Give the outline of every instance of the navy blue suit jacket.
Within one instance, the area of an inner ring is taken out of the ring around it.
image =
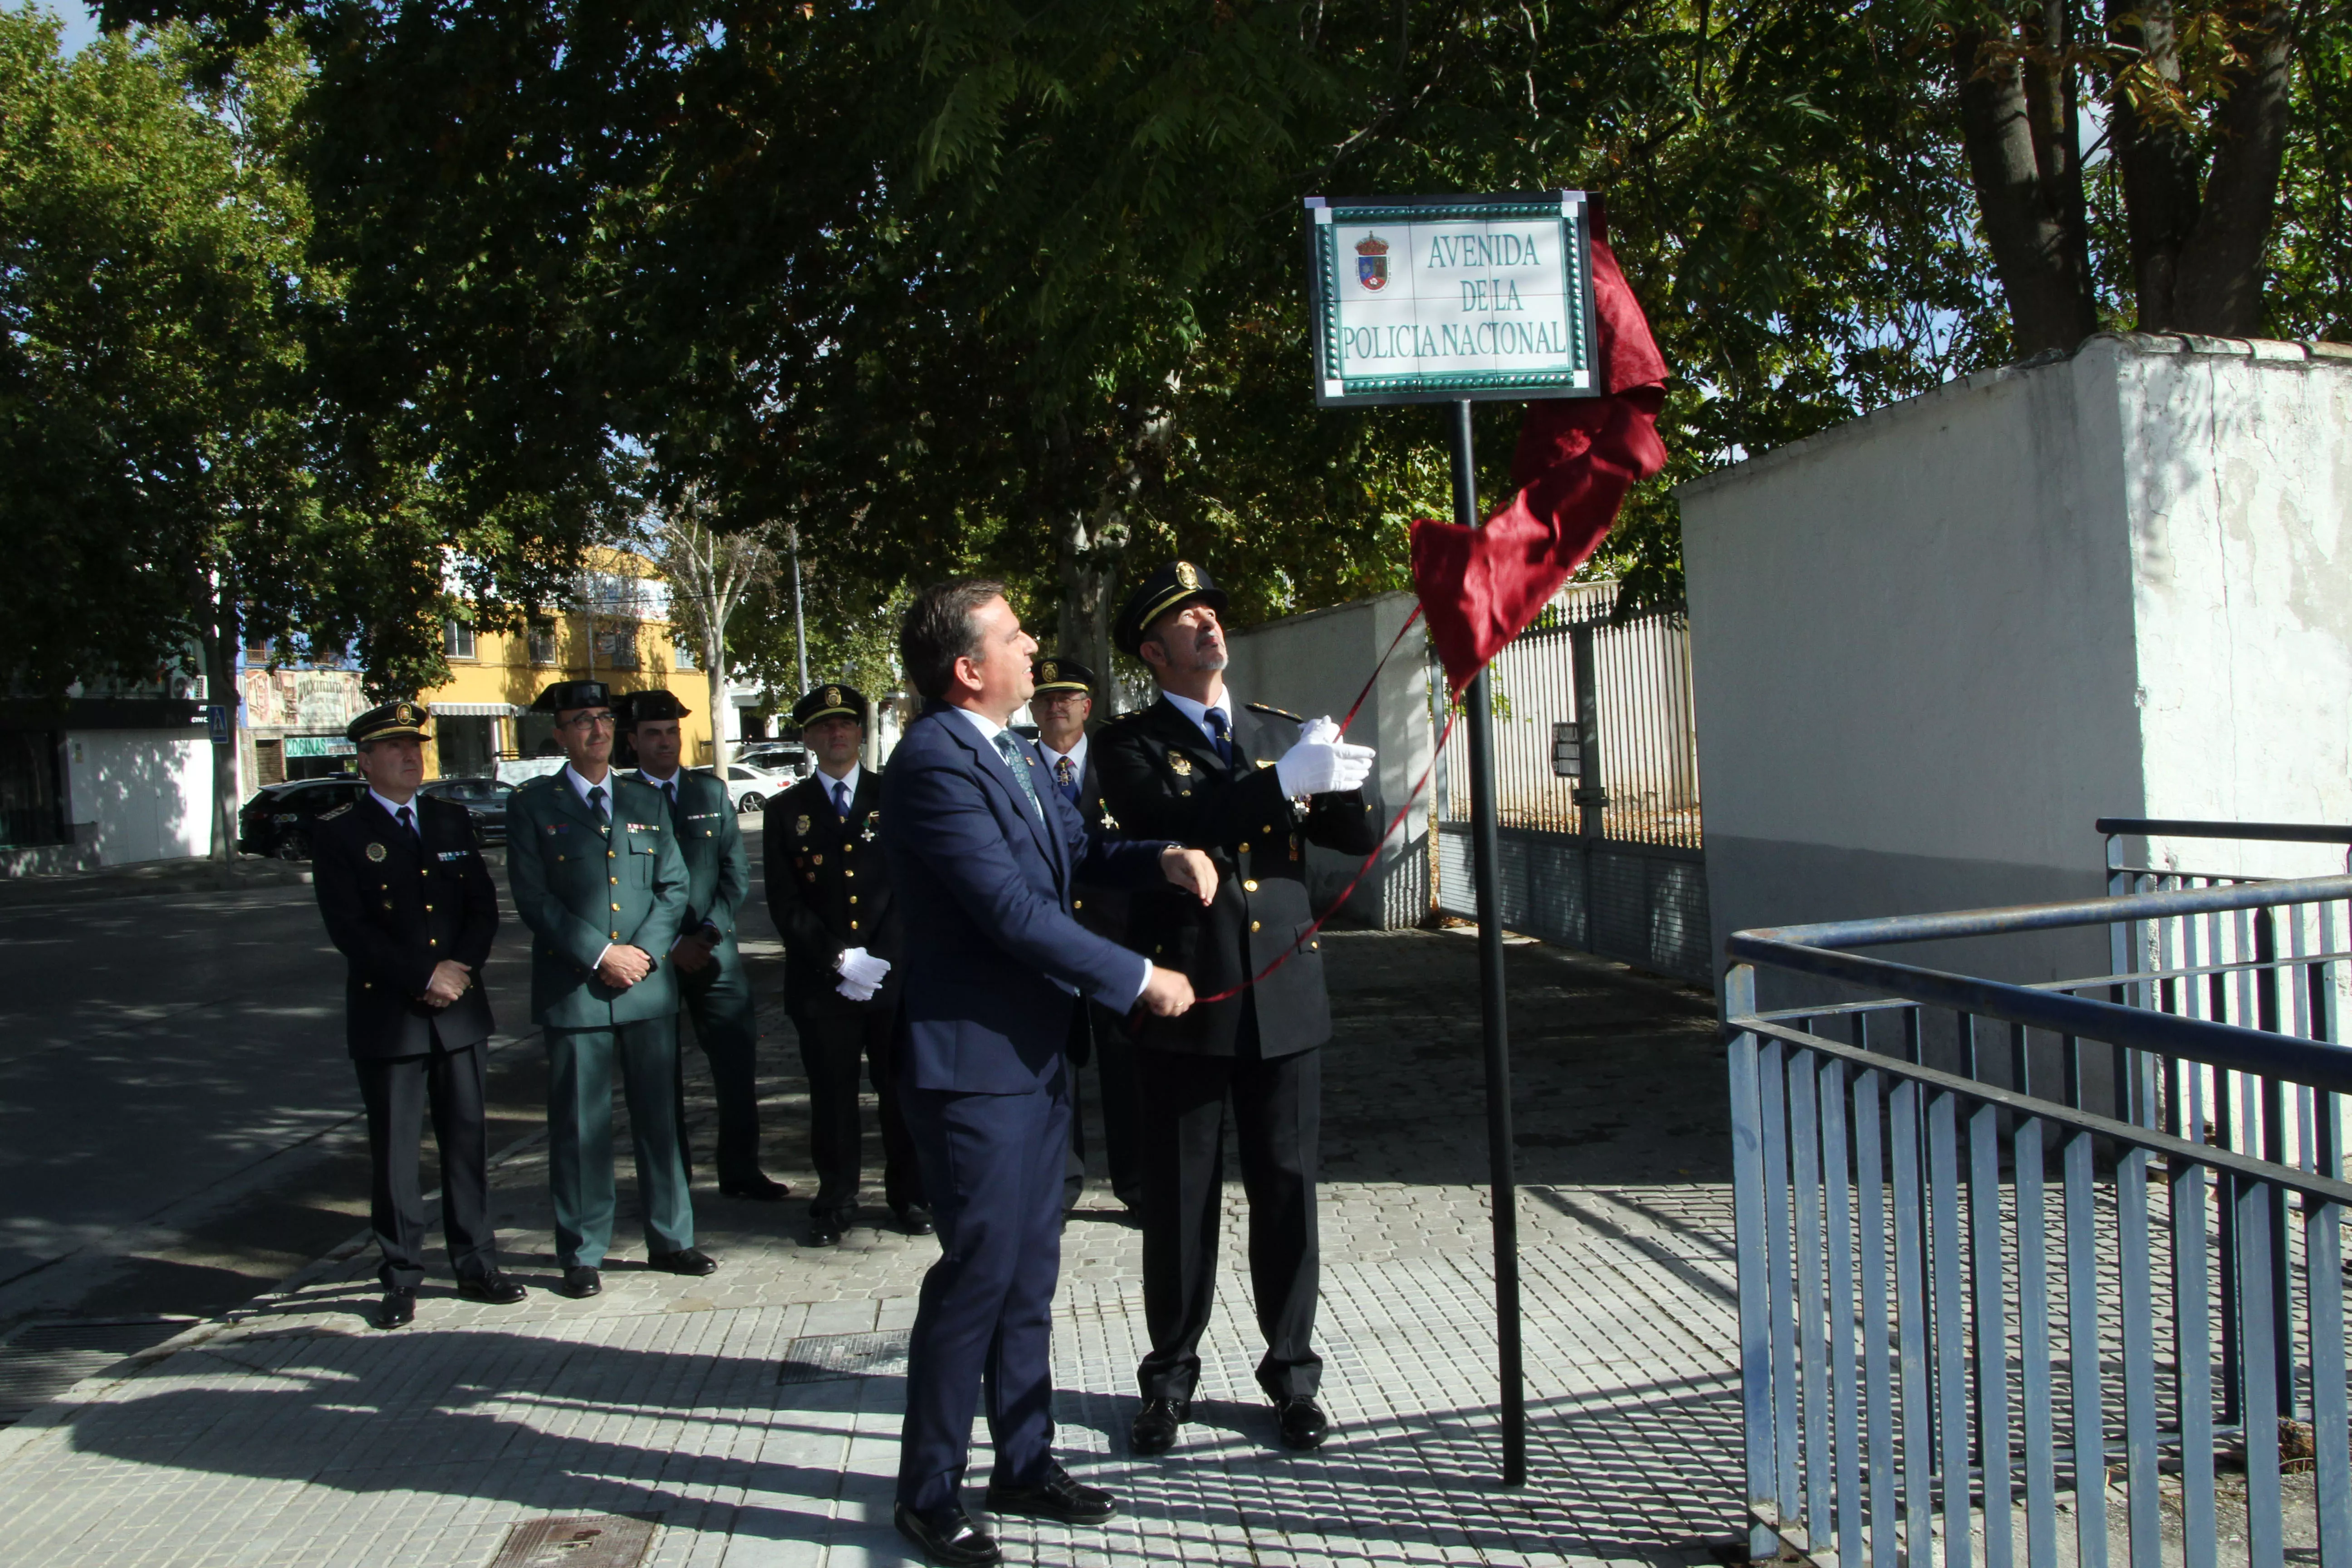
[[[1072,915],[1073,887],[1079,882],[1137,888],[1160,880],[1162,842],[1115,839],[1094,833],[1050,782],[1031,744],[1018,742],[1045,816],[1034,812],[1003,759],[960,712],[934,700],[909,727],[883,773],[883,840],[905,931],[898,1068],[901,1085],[925,1089],[1003,1094],[1029,1092],[1049,1081],[1066,1044],[1075,997],[1054,981],[1122,1008],[1131,1001],[1141,957],[1083,928]]]

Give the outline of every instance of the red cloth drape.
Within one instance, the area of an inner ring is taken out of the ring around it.
[[[1412,574],[1431,637],[1456,694],[1538,615],[1612,528],[1625,493],[1634,484],[1661,471],[1666,454],[1655,429],[1667,372],[1644,317],[1609,246],[1596,236],[1592,244],[1597,363],[1607,396],[1535,401],[1523,422],[1513,465],[1514,497],[1478,530],[1430,519],[1415,519],[1411,535]]]

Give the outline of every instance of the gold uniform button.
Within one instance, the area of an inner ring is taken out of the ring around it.
[[[1310,950],[1319,950],[1319,941],[1309,942],[1309,946]]]
[[[610,933],[611,938],[615,941],[619,940],[620,933],[615,931]]]
[[[1258,890],[1258,882],[1255,879],[1245,879],[1242,885],[1244,891],[1253,892]]]
[[[428,902],[424,907],[425,912],[429,913],[434,911],[434,906]]]
[[[1083,900],[1073,899],[1073,910],[1083,909]]]
[[[616,858],[616,852],[608,849],[608,858]]]
[[[1250,851],[1251,846],[1245,842],[1238,846],[1239,852],[1246,854]]]
[[[613,877],[609,879],[611,885],[617,885],[617,877]]]
[[[1270,836],[1274,831],[1273,825],[1265,825],[1263,831]]]
[[[1260,922],[1254,920],[1251,923],[1251,930],[1254,933],[1260,931]]]
[[[859,929],[859,921],[853,920],[849,922],[853,931]]]
[[[848,900],[853,905],[858,901],[856,895],[850,895]]]
[[[428,945],[437,947],[437,939],[428,939]]]
[[[845,868],[845,876],[854,878],[856,874],[854,868]]]
[[[611,909],[617,913],[621,909],[621,905],[615,902],[611,905]]]

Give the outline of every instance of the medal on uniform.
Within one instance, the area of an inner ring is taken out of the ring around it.
[[[1168,754],[1168,761],[1171,770],[1180,775],[1189,775],[1192,771],[1192,763],[1189,756],[1180,751],[1171,750]]]
[[[821,852],[813,856],[813,860],[815,865],[821,866],[824,861],[824,856]]]
[[[803,815],[796,817],[793,831],[796,837],[804,837],[811,831],[812,820],[810,816]]]
[[[371,841],[366,847],[365,854],[372,862],[383,862],[387,857],[387,848],[383,843]]]

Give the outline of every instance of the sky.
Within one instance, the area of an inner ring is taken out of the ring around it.
[[[65,23],[63,48],[68,54],[77,52],[98,34],[95,16],[89,9],[73,0],[34,0],[43,8],[61,16]]]

